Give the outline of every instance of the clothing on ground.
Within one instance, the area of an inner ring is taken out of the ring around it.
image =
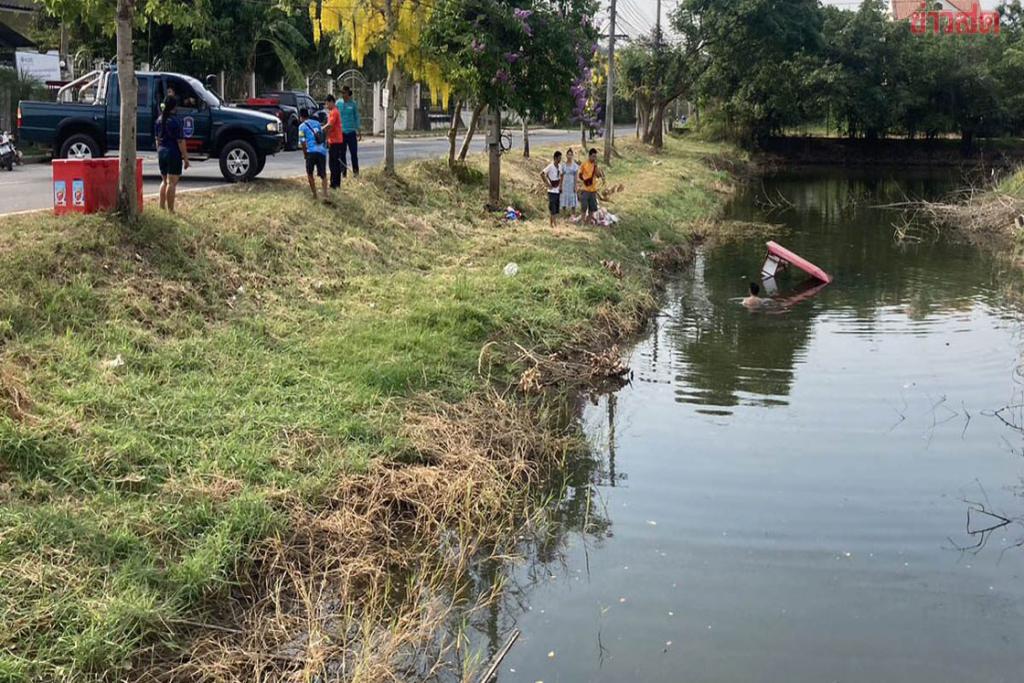
[[[561,207],[570,209],[575,208],[579,205],[576,187],[577,176],[580,166],[574,161],[570,163],[563,164],[562,171],[563,178],[561,196]]]
[[[596,192],[597,188],[598,172],[596,163],[592,162],[588,159],[581,164],[579,171],[579,177],[582,182],[582,190],[586,192]]]
[[[340,113],[337,106],[329,111],[328,116],[328,126],[327,141],[328,145],[341,144],[344,138]]]
[[[542,170],[548,180],[548,192],[555,195],[557,198],[560,194],[561,190],[559,186],[559,182],[562,176],[559,166],[552,162]]]
[[[322,135],[322,128],[319,122],[313,119],[307,119],[300,124],[299,131],[303,136],[305,144],[305,149],[307,153],[316,153],[324,155],[326,158],[327,150],[326,142],[316,143],[317,132]]]
[[[342,129],[344,133],[358,132],[361,125],[358,106],[354,100],[347,101],[342,100],[337,103],[337,107],[340,111],[340,115],[342,123]]]

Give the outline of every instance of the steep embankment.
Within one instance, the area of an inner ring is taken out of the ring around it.
[[[180,217],[173,219],[150,207],[138,227],[127,229],[105,217],[20,216],[0,221],[0,621],[0,680],[246,679],[283,680],[283,673],[337,671],[344,656],[346,677],[375,681],[411,646],[430,641],[431,628],[446,611],[436,589],[451,583],[480,544],[516,528],[529,490],[546,465],[558,464],[577,444],[574,430],[527,393],[494,391],[515,384],[526,390],[607,371],[614,357],[598,352],[636,330],[652,306],[658,266],[690,242],[696,226],[715,213],[729,187],[728,175],[703,163],[715,147],[672,141],[660,156],[627,144],[610,180],[625,187],[607,205],[623,219],[617,228],[548,227],[538,175],[546,159],[505,159],[505,200],[524,209],[532,220],[510,224],[482,211],[487,189],[479,161],[453,175],[441,161],[404,165],[397,180],[370,171],[344,187],[334,207],[311,202],[303,182],[272,182],[180,198]],[[621,263],[621,277],[601,262],[608,258]],[[502,274],[507,262],[519,264],[515,277]],[[409,578],[397,591],[391,577]]]

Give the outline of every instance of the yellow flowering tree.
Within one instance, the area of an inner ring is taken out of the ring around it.
[[[432,8],[432,0],[311,0],[310,11],[315,40],[318,44],[323,35],[341,33],[349,38],[351,60],[361,67],[366,56],[373,49],[380,48],[385,52],[387,65],[385,121],[385,171],[391,173],[395,171],[394,137],[395,103],[395,86],[400,69],[417,81],[425,82],[429,87],[433,101],[447,108],[451,89],[445,80],[440,66],[426,57],[421,45],[421,30],[429,21]]]

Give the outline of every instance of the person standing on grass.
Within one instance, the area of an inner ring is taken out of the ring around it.
[[[560,208],[570,215],[575,215],[579,205],[577,190],[577,177],[580,167],[574,160],[574,152],[571,148],[566,151],[565,160],[561,170],[563,179],[561,193]]]
[[[307,178],[314,200],[317,198],[316,182],[314,176],[314,170],[322,182],[323,200],[328,202],[328,181],[326,175],[327,149],[323,130],[319,122],[309,116],[308,108],[301,108],[299,112],[300,122],[299,128],[300,136],[300,144],[305,158]]]
[[[549,205],[550,221],[551,228],[555,228],[557,216],[559,214],[563,177],[561,166],[562,154],[559,150],[553,153],[553,161],[545,167],[541,173],[541,176],[546,186]]]
[[[580,167],[578,174],[582,189],[581,198],[583,216],[590,224],[596,224],[596,215],[598,210],[597,189],[598,179],[604,178],[604,171],[597,166],[598,151],[592,147],[588,152],[588,158]]]
[[[359,112],[357,103],[352,100],[352,92],[350,86],[344,86],[341,91],[342,101],[338,106],[340,114],[344,144],[341,157],[342,167],[342,175],[347,177],[348,169],[352,169],[353,176],[359,176],[358,147],[358,141],[361,137],[360,127],[361,125]],[[347,150],[349,159],[346,163],[345,150]]]
[[[161,114],[155,123],[155,133],[157,141],[159,171],[162,179],[159,195],[160,209],[165,209],[171,214],[175,213],[176,187],[184,169],[190,166],[185,140],[183,139],[181,123],[176,114],[177,102],[175,97],[168,95],[161,106]]]
[[[328,159],[330,175],[330,189],[338,189],[341,183],[344,153],[345,154],[343,129],[339,110],[336,104],[336,100],[333,94],[328,94],[325,101],[325,105],[328,113],[328,120],[325,126],[326,130],[328,149]]]

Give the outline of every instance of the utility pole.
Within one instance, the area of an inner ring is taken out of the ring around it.
[[[610,167],[613,148],[614,124],[614,81],[615,71],[614,52],[616,36],[616,0],[610,0],[610,15],[608,65],[605,117],[604,146],[604,163]]]
[[[661,0],[657,0],[656,7],[657,14],[656,17],[656,45],[660,47],[661,39],[662,36],[661,31]]]

